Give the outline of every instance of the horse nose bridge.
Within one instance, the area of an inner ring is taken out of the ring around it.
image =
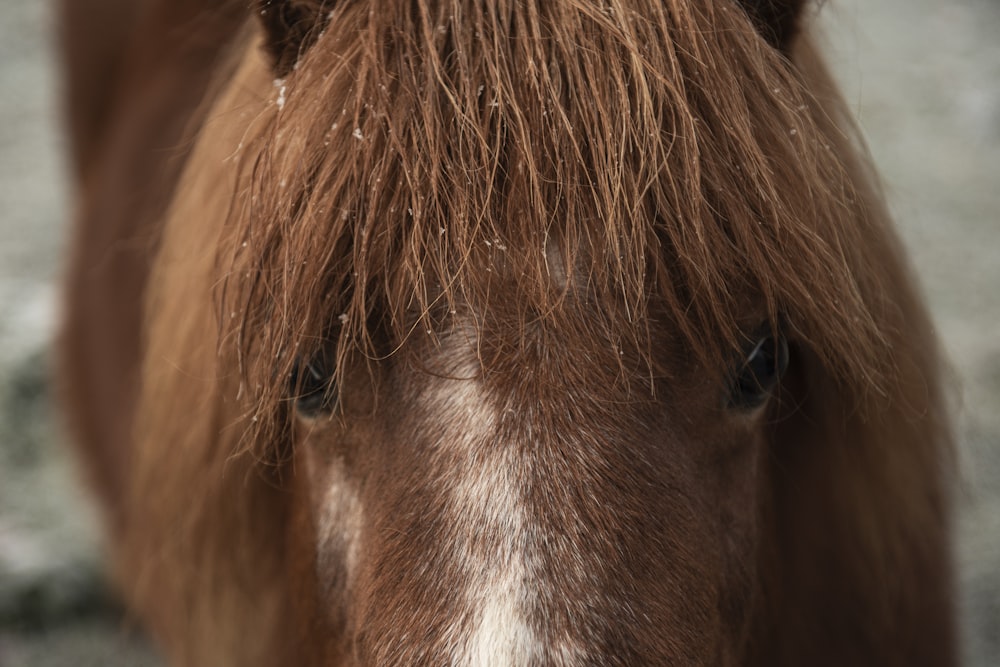
[[[508,391],[500,401],[480,380],[466,380],[446,391],[451,411],[461,416],[442,437],[441,446],[451,449],[451,483],[447,501],[454,528],[453,556],[461,571],[466,622],[457,664],[494,665],[547,664],[585,664],[606,655],[608,634],[632,634],[627,625],[637,625],[635,614],[663,617],[656,605],[648,603],[628,574],[641,542],[656,543],[661,524],[644,516],[643,491],[656,490],[649,462],[634,454],[646,445],[637,445],[636,409],[586,409],[577,397],[565,395],[550,405],[514,400]]]

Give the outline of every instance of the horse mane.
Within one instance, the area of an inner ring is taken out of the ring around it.
[[[891,374],[886,311],[892,307],[879,280],[881,258],[864,239],[883,213],[864,170],[849,161],[853,149],[835,98],[820,100],[792,61],[768,44],[737,5],[640,0],[593,5],[574,1],[467,3],[422,1],[337,4],[312,33],[313,42],[277,88],[253,150],[247,148],[248,204],[234,207],[222,308],[229,336],[238,340],[248,388],[258,398],[258,428],[265,428],[285,388],[275,377],[288,377],[297,360],[333,340],[339,365],[353,354],[380,355],[372,329],[387,327],[396,350],[414,328],[440,331],[458,310],[488,313],[499,290],[515,290],[518,312],[503,315],[526,331],[525,323],[555,323],[579,304],[580,288],[593,303],[614,305],[592,313],[594,339],[648,352],[650,318],[666,317],[676,322],[693,354],[712,370],[721,371],[745,336],[740,316],[746,293],[754,294],[858,396],[888,393]]]

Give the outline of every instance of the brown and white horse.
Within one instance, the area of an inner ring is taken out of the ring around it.
[[[936,345],[863,153],[807,33],[802,0],[265,0],[249,8],[246,0],[64,0],[62,21],[79,207],[61,351],[67,408],[94,486],[105,508],[117,580],[129,605],[176,665],[950,665],[955,663],[948,536],[951,454]]]

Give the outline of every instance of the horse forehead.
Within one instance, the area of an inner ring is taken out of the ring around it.
[[[460,403],[481,403],[488,400],[498,410],[509,413],[511,406],[530,401],[534,412],[557,409],[563,401],[601,401],[619,393],[627,379],[623,377],[619,362],[623,353],[622,346],[593,330],[591,321],[606,315],[599,305],[581,300],[572,313],[550,318],[534,312],[536,319],[526,319],[518,301],[519,295],[513,290],[508,297],[509,304],[491,307],[484,312],[454,312],[447,332],[430,331],[428,344],[419,346],[421,361],[427,364],[428,377],[444,379],[443,383],[433,382],[434,387],[444,387],[449,400],[443,403],[457,409]],[[561,267],[554,279],[562,281],[573,280]]]
[[[447,585],[449,606],[426,612],[450,616],[441,635],[431,640],[452,665],[592,664],[600,650],[593,638],[632,633],[626,626],[634,608],[645,607],[652,616],[667,614],[666,607],[636,581],[619,555],[642,548],[646,540],[667,543],[666,523],[646,519],[646,508],[657,508],[679,526],[693,513],[685,496],[667,502],[655,497],[662,488],[678,488],[683,471],[658,466],[663,456],[649,456],[636,418],[644,414],[636,403],[599,402],[614,392],[599,380],[585,385],[546,374],[545,387],[531,378],[531,368],[498,382],[481,360],[482,341],[470,315],[456,331],[428,340],[429,353],[420,361],[434,360],[437,367],[408,370],[403,394],[393,407],[405,428],[406,447],[392,447],[393,487],[367,495],[364,511],[396,535],[435,534],[423,553],[395,539],[383,543],[401,551],[385,556],[395,574],[393,579],[365,570],[381,599],[394,598],[402,570],[413,574],[407,585],[429,598],[440,596],[439,585]],[[400,512],[396,492],[421,498],[421,512]],[[427,579],[416,564],[429,561],[448,577]],[[602,533],[609,524],[623,527],[611,539]],[[354,559],[355,567],[365,568],[364,559]],[[667,601],[682,608],[685,601]]]
[[[545,507],[540,507],[531,489],[540,477],[542,443],[547,437],[539,419],[539,409],[517,409],[511,386],[501,390],[485,379],[475,333],[465,330],[445,337],[434,354],[449,367],[446,373],[425,373],[418,400],[435,416],[448,415],[446,419],[434,419],[423,451],[432,453],[428,461],[413,461],[413,469],[430,470],[440,483],[435,491],[439,522],[450,527],[438,537],[439,564],[452,574],[448,585],[456,597],[450,629],[442,641],[452,664],[485,665],[549,664],[548,656],[556,651],[572,662],[583,662],[587,655],[586,638],[563,622],[556,625],[538,620],[557,616],[548,600],[569,599],[583,581],[558,584],[545,575],[547,560],[531,551],[533,542],[547,543],[563,563],[583,563],[586,549],[558,532]],[[600,571],[600,563],[588,561],[577,569],[593,573]],[[560,483],[566,488],[572,483],[564,478]]]
[[[618,357],[624,353],[622,341],[614,341],[608,321],[624,315],[621,304],[602,298],[591,281],[595,272],[591,257],[584,252],[568,253],[554,239],[547,239],[544,245],[545,275],[540,277],[547,285],[523,284],[523,276],[512,275],[501,265],[492,268],[486,299],[479,295],[475,303],[463,300],[453,306],[440,329],[426,331],[434,341],[431,346],[418,346],[421,356],[452,372],[455,377],[486,376],[511,379],[549,375],[547,385],[558,385],[563,381],[593,380],[585,384],[596,386],[610,368],[618,372]],[[669,337],[673,332],[662,322],[651,328],[652,321],[635,324]]]

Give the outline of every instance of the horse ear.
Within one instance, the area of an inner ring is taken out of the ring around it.
[[[265,33],[265,46],[272,59],[275,74],[280,78],[291,72],[299,58],[312,44],[327,24],[330,10],[334,0],[257,0],[259,17]]]
[[[782,51],[788,51],[797,33],[799,26],[799,20],[806,2],[805,0],[739,0],[766,40],[776,48]]]

